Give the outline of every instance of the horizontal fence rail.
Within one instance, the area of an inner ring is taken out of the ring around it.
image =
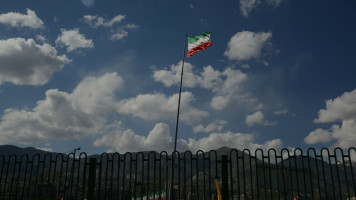
[[[49,153],[45,155],[0,155],[0,199],[120,199],[124,200],[149,199],[207,199],[212,200],[217,198],[217,184],[222,194],[222,199],[341,199],[355,199],[356,193],[356,149],[352,147],[346,150],[341,148],[316,150],[312,148],[304,151],[298,148],[294,150],[283,149],[278,152],[272,148],[266,151],[259,149],[252,152],[246,149],[242,151],[235,149],[224,148],[207,152],[197,151],[194,155],[191,151],[170,153],[144,152],[119,154],[115,153],[104,153],[100,155],[88,156],[84,153],[80,153],[77,157],[73,154],[61,154]]]

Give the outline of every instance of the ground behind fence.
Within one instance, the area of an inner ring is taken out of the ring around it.
[[[104,153],[100,155],[91,156],[81,153],[74,158],[74,154],[57,154],[53,153],[40,156],[39,154],[29,155],[25,154],[8,156],[0,155],[0,199],[6,199],[147,199],[217,199],[217,189],[215,183],[217,177],[223,199],[355,199],[356,189],[355,175],[356,165],[356,149],[309,149],[305,151],[298,149],[291,151],[285,148],[278,152],[273,149],[266,151],[260,149],[253,151],[222,148],[218,150],[206,152],[200,151],[193,153],[189,151],[174,154],[151,152],[125,153]]]

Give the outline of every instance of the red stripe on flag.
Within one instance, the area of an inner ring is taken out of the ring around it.
[[[206,43],[205,43],[192,49],[188,51],[187,58],[188,58],[196,53],[196,52],[207,49],[210,45],[211,47],[212,42],[211,41]]]

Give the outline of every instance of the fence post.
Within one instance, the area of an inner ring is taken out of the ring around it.
[[[222,155],[222,200],[227,200],[229,199],[228,182],[228,156],[226,155]]]
[[[94,200],[95,183],[96,179],[96,167],[97,159],[95,158],[90,158],[89,169],[88,187],[87,194],[87,199],[90,200]]]

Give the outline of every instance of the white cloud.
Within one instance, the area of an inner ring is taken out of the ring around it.
[[[138,135],[134,133],[131,129],[125,129],[120,121],[116,123],[106,127],[107,130],[105,135],[95,141],[94,142],[94,146],[107,146],[113,148],[117,151],[121,153],[127,152],[148,151],[146,150],[154,151],[158,151],[158,152],[170,150],[171,152],[172,145],[172,141],[171,137],[169,133],[169,125],[162,123],[157,123],[153,129],[151,130],[147,136]]]
[[[242,85],[248,80],[247,74],[239,70],[235,70],[231,68],[227,68],[222,72],[214,69],[212,66],[203,67],[203,71],[199,73],[194,73],[194,66],[186,62],[184,66],[183,86],[190,88],[199,87],[211,90],[215,95],[212,99],[210,104],[213,109],[219,110],[223,110],[231,102],[236,101],[240,103],[244,103],[250,107],[257,109],[260,109],[264,106],[257,100],[259,99],[253,97],[249,94],[244,93]],[[156,81],[161,82],[167,87],[175,86],[180,84],[181,68],[181,61],[176,65],[171,65],[168,69],[164,69],[158,70],[154,69],[153,77]]]
[[[84,6],[89,7],[91,7],[95,5],[95,0],[80,0]]]
[[[214,96],[211,101],[210,105],[213,109],[218,110],[222,110],[229,104],[230,100],[229,96]]]
[[[107,117],[113,109],[115,92],[122,87],[123,82],[122,78],[115,73],[110,73],[97,78],[92,77],[88,77],[81,81],[71,94],[53,89],[46,91],[46,99],[38,101],[36,107],[31,110],[27,109],[7,109],[4,113],[0,125],[0,138],[1,144],[11,143],[34,144],[45,142],[52,138],[65,139],[78,139],[89,136],[92,136],[99,133],[107,121]]]
[[[147,136],[143,136],[136,134],[130,129],[125,129],[120,121],[114,125],[107,128],[113,131],[106,131],[108,134],[98,139],[94,142],[94,146],[105,146],[112,148],[121,153],[127,152],[131,152],[153,150],[160,152],[163,151],[172,152],[173,150],[174,142],[170,134],[168,125],[164,123],[157,123]],[[177,151],[184,151],[189,150],[195,152],[198,150],[208,151],[213,149],[217,149],[223,146],[241,149],[250,149],[253,153],[258,147],[265,150],[272,148],[279,150],[283,147],[282,140],[278,139],[267,141],[263,144],[254,143],[254,134],[247,134],[227,132],[223,133],[213,133],[206,137],[201,138],[197,140],[190,138],[186,140],[180,138],[177,143]]]
[[[154,80],[160,82],[161,82],[167,87],[169,87],[180,84],[181,74],[182,62],[180,62],[176,65],[171,65],[168,69],[158,70],[154,71],[153,76]],[[193,70],[194,66],[187,62],[186,61],[184,65],[183,86],[186,87],[190,87],[190,88],[194,87],[198,85],[201,78],[196,75],[194,75]]]
[[[332,131],[332,136],[337,140],[334,144],[334,146],[338,146],[344,148],[354,147],[356,143],[356,118],[348,120],[343,120],[341,126],[335,125],[333,125],[331,129]]]
[[[331,122],[344,120],[351,119],[355,119],[356,117],[356,89],[350,92],[346,92],[339,97],[335,98],[334,100],[330,99],[326,101],[326,109],[321,109],[318,113],[318,118],[314,120],[314,122],[319,123]]]
[[[30,9],[27,9],[27,14],[22,14],[14,12],[10,12],[5,14],[0,14],[0,23],[9,25],[12,27],[27,27],[35,29],[37,29],[45,26],[42,20],[38,18],[35,12]]]
[[[41,151],[53,152],[53,149],[52,148],[42,147],[38,147],[35,149],[43,150]]]
[[[284,146],[282,140],[278,139],[274,139],[272,140],[267,141],[263,144],[262,149],[264,150],[268,150],[274,148],[272,149],[276,149],[276,151],[277,151],[281,150]],[[288,149],[291,149],[289,146]]]
[[[281,140],[277,139],[269,141],[267,141],[263,144],[258,144],[254,143],[254,139],[255,139],[253,134],[245,134],[239,133],[228,132],[224,133],[213,133],[206,137],[201,138],[197,140],[190,138],[187,140],[180,140],[179,142],[178,149],[183,150],[189,149],[190,150],[195,151],[199,150],[208,151],[212,149],[217,149],[223,146],[233,148],[244,149],[248,149],[252,152],[259,148],[266,150],[270,148],[274,148],[278,150],[282,148],[283,144]]]
[[[158,93],[156,94],[141,94],[134,98],[125,99],[120,101],[117,105],[117,110],[121,113],[130,115],[152,121],[168,119],[175,119],[177,110],[178,94],[175,94],[167,98],[164,94]],[[209,115],[207,112],[192,107],[190,104],[194,99],[193,93],[187,92],[182,92],[180,110],[180,118],[182,121],[189,122],[199,121],[203,118]]]
[[[72,103],[79,109],[87,113],[92,114],[103,117],[107,116],[111,111],[115,109],[115,103],[118,103],[114,98],[114,92],[123,88],[124,86],[124,80],[119,76],[115,73],[108,73],[98,78],[94,77],[87,77],[79,83],[72,93],[73,99]]]
[[[119,14],[110,20],[106,20],[102,17],[98,16],[87,15],[83,16],[84,20],[84,22],[94,28],[103,27],[108,27],[112,28],[116,24],[122,23],[120,22],[126,18],[125,14],[124,16]],[[138,29],[139,27],[138,25],[134,24],[126,24],[119,27],[110,30],[110,35],[111,33],[110,39],[113,40],[120,40],[128,36],[129,30]]]
[[[116,16],[112,19],[105,25],[109,26],[112,26],[117,23],[119,23],[127,16],[123,15],[118,15]]]
[[[257,8],[257,6],[261,4],[261,2],[265,3],[269,6],[272,6],[276,8],[281,4],[282,0],[268,0],[264,1],[258,0],[239,0],[240,9],[241,13],[244,17],[248,17],[250,13],[253,9]]]
[[[22,38],[12,38],[5,40],[0,40],[0,84],[4,82],[10,82],[14,84],[21,85],[43,85],[47,83],[55,72],[62,70],[64,65],[70,62],[70,61],[65,55],[59,56],[55,48],[50,45],[46,43],[41,45],[36,43],[33,39],[26,40]]]
[[[247,74],[239,70],[234,70],[230,68],[227,68],[222,74],[227,77],[223,83],[221,88],[215,88],[219,93],[224,94],[235,94],[239,92],[241,87],[241,83],[245,82],[247,79]]]
[[[111,35],[110,39],[113,40],[118,40],[122,39],[127,36],[128,36],[128,31],[131,30],[138,29],[139,27],[138,25],[132,24],[127,24],[122,26],[121,26],[116,29],[111,31]]]
[[[239,70],[235,70],[228,68],[222,72],[222,75],[226,77],[221,84],[216,87],[212,88],[216,95],[212,99],[210,104],[212,108],[218,110],[222,110],[226,108],[230,103],[235,102],[241,104],[245,104],[249,108],[256,110],[258,109],[262,109],[263,105],[259,101],[259,100],[248,93],[245,93],[242,86],[244,82],[248,79],[246,74]]]
[[[117,31],[111,35],[110,39],[113,40],[118,40],[122,39],[127,36],[128,36],[128,32],[125,30],[119,30]]]
[[[87,15],[83,16],[84,20],[84,22],[94,28],[96,28],[102,26],[107,27],[111,27],[116,24],[121,22],[127,16],[123,15],[120,15],[120,14],[109,20],[104,20],[104,18],[99,16]]]
[[[261,55],[261,53],[263,49],[267,44],[271,45],[269,41],[272,37],[272,33],[270,32],[262,32],[256,33],[248,31],[243,31],[237,33],[232,37],[228,43],[228,46],[224,54],[226,56],[231,60],[245,61],[249,60],[253,58],[258,59]]]
[[[304,140],[307,144],[326,143],[330,142],[334,142],[331,146],[345,148],[354,147],[356,143],[356,119],[351,119],[349,120],[343,120],[341,126],[337,125],[332,125],[332,127],[328,130],[321,129],[319,128],[314,131],[310,132],[309,134]]]
[[[245,123],[249,126],[251,126],[257,124],[267,126],[272,126],[276,124],[276,122],[269,122],[264,119],[264,116],[262,112],[260,111],[258,111],[250,115],[248,115],[246,116]]]
[[[309,133],[309,134],[304,140],[305,143],[309,144],[313,144],[321,142],[322,143],[327,143],[332,141],[333,140],[332,135],[332,133],[327,130],[324,130],[320,128],[319,128],[315,130]]]
[[[216,70],[211,66],[204,67],[202,72],[197,75],[193,73],[194,66],[189,63],[185,62],[184,67],[183,86],[193,88],[199,86],[202,88],[210,89],[216,92],[226,94],[230,94],[237,91],[240,87],[241,83],[247,80],[247,75],[239,70],[234,70],[230,68],[225,69],[223,72]],[[158,70],[154,70],[153,77],[156,81],[161,82],[167,87],[169,87],[180,84],[181,74],[182,62],[180,62],[176,65],[171,65],[168,69]]]
[[[321,109],[318,114],[318,118],[313,121],[316,123],[321,123],[340,122],[341,120],[341,125],[333,124],[329,130],[325,130],[319,128],[314,131],[310,132],[308,136],[303,140],[309,144],[321,143],[334,142],[332,146],[338,146],[342,148],[347,148],[356,145],[356,89],[350,92],[346,92],[339,97],[332,99],[326,101],[326,109]]]
[[[126,24],[122,26],[121,27],[121,28],[126,29],[135,29],[139,28],[139,26],[135,24]]]
[[[246,17],[248,17],[249,14],[253,8],[257,7],[257,5],[261,2],[258,0],[241,0],[239,1],[240,7],[240,9],[242,13],[241,14]]]
[[[36,36],[36,40],[42,42],[43,43],[47,43],[47,40],[44,36],[40,35],[37,34]]]
[[[219,86],[219,85],[223,83],[222,76],[227,74],[225,74],[220,72],[221,71],[216,70],[211,66],[210,65],[203,68],[203,72],[200,73],[200,78],[198,78],[200,84],[202,88],[205,88],[210,89],[211,88],[216,90]],[[245,80],[241,80],[238,82],[242,82]]]
[[[220,120],[215,120],[215,121],[209,124],[205,127],[201,124],[198,125],[193,128],[193,132],[197,133],[198,132],[212,133],[213,132],[221,132],[225,124],[226,126],[227,122],[228,121]]]
[[[61,33],[56,40],[56,44],[62,46],[67,46],[67,52],[70,52],[79,48],[93,48],[94,46],[93,41],[90,39],[86,39],[84,35],[79,33],[79,31],[80,30],[76,29],[71,30],[61,29]]]

